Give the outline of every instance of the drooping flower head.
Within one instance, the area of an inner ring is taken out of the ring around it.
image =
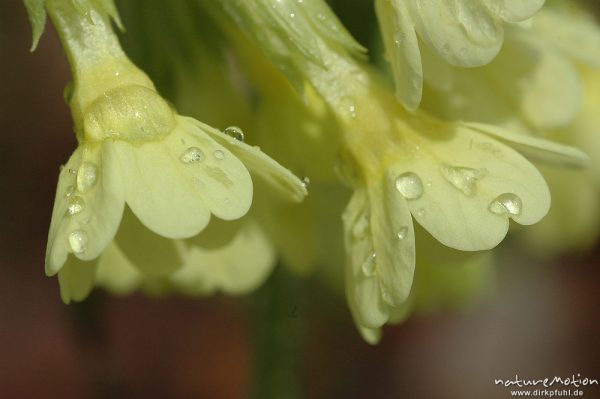
[[[73,81],[68,100],[79,145],[60,173],[49,236],[46,261],[47,275],[59,274],[63,300],[81,299],[88,293],[95,276],[98,257],[110,246],[114,245],[112,252],[121,252],[128,260],[137,259],[140,270],[154,277],[167,274],[185,265],[189,254],[182,241],[155,245],[153,249],[140,252],[139,245],[155,242],[157,237],[181,240],[193,237],[205,229],[212,215],[224,221],[239,219],[247,213],[252,201],[253,187],[249,169],[292,200],[299,201],[307,194],[301,181],[258,149],[243,143],[238,135],[224,133],[191,118],[178,115],[158,93],[150,79],[129,60],[122,50],[110,25],[110,18],[114,9],[111,2],[97,4],[92,1],[67,1],[50,0],[37,3],[31,14],[38,17],[47,9],[57,29],[73,70]],[[117,234],[126,204],[137,220],[150,230],[147,242],[140,233]]]
[[[444,122],[419,111],[413,114],[408,112],[394,100],[394,96],[369,67],[352,57],[356,52],[343,32],[333,37],[319,33],[320,15],[331,15],[324,3],[316,1],[304,2],[262,0],[257,2],[270,12],[264,12],[244,3],[224,2],[222,9],[229,17],[239,21],[245,32],[254,42],[283,72],[302,71],[301,80],[323,99],[335,116],[339,127],[336,131],[341,179],[355,191],[343,215],[346,255],[346,291],[350,308],[365,338],[371,341],[377,340],[379,327],[396,318],[410,292],[415,264],[414,219],[442,244],[464,251],[475,251],[494,248],[507,234],[510,219],[525,225],[536,223],[546,214],[550,205],[550,194],[542,176],[516,149],[526,154],[582,162],[586,157],[577,150],[525,136],[517,135],[489,125],[461,122]],[[312,36],[311,44],[318,59],[293,57],[300,33]],[[277,42],[279,47],[263,41],[265,26],[271,42]],[[253,57],[247,57],[244,62],[251,63]],[[338,26],[339,22],[330,22],[330,26]],[[311,101],[305,93],[305,101]]]

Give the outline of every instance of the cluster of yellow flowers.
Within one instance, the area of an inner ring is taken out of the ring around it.
[[[35,48],[48,14],[58,32],[73,72],[73,81],[66,93],[79,145],[60,173],[47,249],[46,273],[58,275],[63,301],[83,300],[96,285],[116,293],[176,291],[191,295],[246,292],[262,284],[278,259],[300,275],[319,272],[332,282],[344,282],[348,304],[360,332],[369,343],[378,342],[382,325],[399,321],[421,304],[462,289],[487,274],[490,251],[506,237],[510,219],[523,226],[538,223],[550,210],[550,189],[558,191],[555,209],[540,228],[527,228],[523,235],[543,248],[567,249],[595,239],[597,233],[600,168],[580,169],[589,165],[589,156],[569,145],[582,146],[593,157],[600,154],[600,142],[593,136],[600,117],[594,109],[600,106],[600,26],[584,8],[558,1],[545,5],[543,0],[375,0],[374,5],[395,89],[386,81],[383,70],[367,62],[366,50],[348,32],[323,0],[202,0],[169,2],[169,7],[198,7],[216,28],[221,54],[215,57],[198,36],[191,56],[200,67],[176,73],[176,95],[169,100],[214,124],[234,119],[244,130],[232,125],[219,130],[179,113],[157,91],[151,79],[128,59],[110,23],[122,25],[112,0],[25,0],[33,27]]]

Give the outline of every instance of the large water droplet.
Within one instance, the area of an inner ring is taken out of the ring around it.
[[[92,163],[84,162],[78,170],[77,175],[77,186],[78,190],[84,193],[95,185],[97,178],[98,169],[96,165]]]
[[[75,230],[69,234],[68,239],[69,244],[73,253],[78,254],[83,253],[87,247],[88,237],[86,232],[82,230]]]
[[[361,267],[362,271],[363,272],[365,276],[373,276],[375,272],[376,268],[376,253],[372,253],[366,258]]]
[[[397,237],[399,240],[403,240],[407,237],[408,233],[408,229],[409,230],[407,226],[403,226],[398,230]]]
[[[441,171],[444,178],[456,188],[468,196],[474,195],[476,188],[476,184],[477,180],[485,176],[487,173],[487,169],[477,169],[465,167],[454,167],[444,163],[441,166]]]
[[[497,215],[502,215],[517,216],[521,214],[522,210],[522,201],[520,197],[513,193],[503,193],[497,197],[490,203],[489,207],[489,211]]]
[[[243,142],[245,137],[243,132],[242,129],[236,126],[231,126],[226,128],[223,132],[224,134],[233,138],[236,140]]]
[[[69,215],[74,215],[79,213],[83,210],[85,206],[85,202],[83,198],[79,196],[70,196],[68,200],[67,207],[67,211]]]
[[[200,162],[204,160],[205,158],[203,151],[196,147],[191,147],[186,150],[183,153],[180,157],[180,160],[182,163],[189,164]]]
[[[219,160],[223,160],[225,156],[224,152],[221,150],[215,150],[213,154],[215,158]]]
[[[397,189],[405,198],[410,199],[417,199],[421,197],[423,193],[423,185],[421,180],[419,176],[412,172],[406,172],[397,177],[396,181],[396,185]]]

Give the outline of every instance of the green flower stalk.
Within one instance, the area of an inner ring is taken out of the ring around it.
[[[249,169],[293,201],[301,201],[307,192],[301,181],[259,150],[242,142],[239,135],[229,135],[188,117],[181,116],[159,95],[150,79],[128,59],[122,50],[110,24],[112,6],[110,2],[48,0],[43,4],[58,31],[73,71],[73,81],[68,100],[79,145],[60,173],[49,236],[45,270],[49,276],[58,273],[62,297],[65,302],[84,299],[100,275],[100,280],[124,289],[146,278],[151,286],[167,284],[187,290],[187,281],[207,273],[221,275],[206,279],[207,289],[196,288],[193,292],[214,290],[212,285],[224,290],[241,291],[251,288],[257,281],[233,270],[214,272],[203,264],[220,255],[195,249],[198,243],[190,240],[205,229],[212,215],[224,221],[239,219],[247,213],[252,202],[253,190]],[[262,281],[274,260],[269,246],[259,239],[240,238],[237,234],[231,234],[222,251],[243,253],[239,247],[255,247],[259,258],[255,270]],[[126,203],[131,212],[122,219]],[[250,225],[242,237],[255,231]],[[230,283],[239,277],[243,284]],[[105,269],[118,270],[114,275]]]

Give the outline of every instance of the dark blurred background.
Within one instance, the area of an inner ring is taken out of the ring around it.
[[[253,350],[257,335],[253,325],[252,309],[275,296],[263,291],[246,298],[220,297],[192,300],[182,298],[148,299],[140,295],[117,299],[96,293],[85,304],[65,306],[59,299],[57,279],[44,277],[43,266],[46,240],[59,165],[65,162],[76,145],[68,109],[62,100],[63,89],[69,79],[68,67],[54,32],[48,28],[36,52],[30,54],[31,34],[24,8],[19,0],[2,0],[0,7],[0,398],[204,398],[217,399],[246,398],[252,390],[255,365],[262,363]],[[563,376],[578,375],[600,379],[600,294],[600,250],[596,249],[550,262],[525,260],[519,265],[499,264],[498,272],[499,283],[493,296],[465,310],[415,316],[400,326],[386,327],[382,342],[373,348],[364,343],[356,332],[342,298],[333,297],[315,281],[305,280],[272,309],[286,333],[293,332],[299,357],[295,360],[305,398],[376,399],[380,398],[441,399],[509,398],[507,389],[494,386],[494,378]],[[600,398],[599,387],[585,389],[585,398]]]

